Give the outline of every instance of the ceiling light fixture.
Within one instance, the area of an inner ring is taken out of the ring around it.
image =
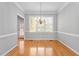
[[[40,16],[39,23],[42,24],[41,15],[41,9],[42,3],[40,1]]]

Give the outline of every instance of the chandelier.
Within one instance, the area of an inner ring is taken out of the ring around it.
[[[40,16],[39,23],[42,24],[41,12],[42,3],[40,1]]]

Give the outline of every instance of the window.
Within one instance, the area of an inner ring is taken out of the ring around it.
[[[49,17],[41,16],[42,17],[38,16],[31,16],[29,17],[30,23],[29,22],[30,26],[30,32],[53,32],[53,17]]]

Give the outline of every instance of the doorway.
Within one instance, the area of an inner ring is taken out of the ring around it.
[[[18,39],[24,39],[24,18],[18,15],[17,18],[17,27],[18,35]]]

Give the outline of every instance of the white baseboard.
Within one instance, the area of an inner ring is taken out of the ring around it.
[[[3,54],[0,56],[4,56],[16,47],[18,45],[16,45],[14,46]]]
[[[27,38],[23,40],[57,40],[55,38],[51,39],[53,38]]]
[[[63,42],[59,40],[58,41],[60,42],[70,49],[75,53],[78,55],[79,55],[79,53],[67,45]]]

